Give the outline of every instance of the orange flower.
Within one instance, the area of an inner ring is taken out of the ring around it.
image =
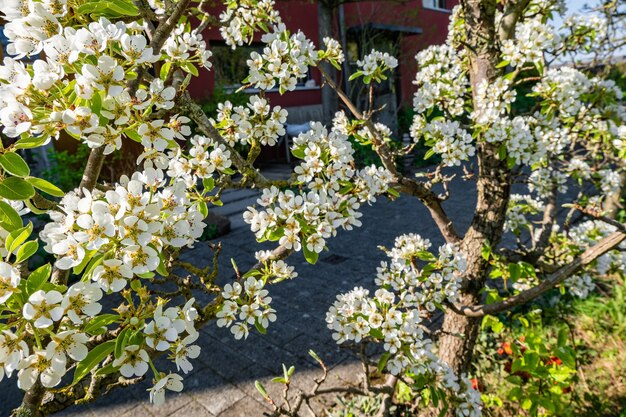
[[[499,346],[501,347],[497,350],[498,354],[502,355],[503,354],[511,355],[513,353],[510,342],[504,342]]]

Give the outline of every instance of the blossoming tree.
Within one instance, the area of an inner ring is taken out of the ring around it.
[[[480,415],[480,398],[463,373],[468,371],[481,318],[526,303],[559,284],[582,296],[591,289],[593,273],[623,269],[623,253],[613,251],[626,237],[625,226],[602,214],[602,195],[617,189],[626,151],[625,112],[619,104],[621,93],[614,85],[571,68],[551,68],[548,61],[604,37],[600,27],[581,18],[569,22],[571,33],[560,33],[545,23],[552,13],[559,13],[559,2],[522,0],[505,2],[468,0],[453,12],[448,43],[419,52],[412,135],[443,160],[430,175],[404,176],[395,165],[395,158],[412,149],[392,150],[390,129],[374,121],[376,110],[359,111],[329,76],[321,70],[347,111],[337,113],[331,127],[312,122],[310,130],[293,139],[292,154],[301,161],[290,179],[277,181],[264,177],[253,165],[261,146],[274,146],[285,132],[286,110],[271,106],[262,92],[276,87],[281,93],[292,91],[311,66],[327,63],[339,69],[344,57],[338,42],[327,37],[317,48],[303,33],[287,31],[271,0],[227,0],[219,17],[205,10],[205,1],[0,0],[10,55],[0,67],[0,122],[11,143],[0,150],[0,245],[0,380],[15,375],[25,397],[16,415],[46,415],[148,377],[155,383],[148,396],[156,405],[164,401],[165,390],[180,391],[199,351],[198,328],[212,320],[243,340],[254,326],[262,333],[276,318],[267,287],[298,275],[284,260],[297,251],[313,264],[337,230],[360,226],[360,206],[386,194],[393,199],[401,193],[418,198],[429,210],[447,243],[434,252],[428,239],[415,235],[400,236],[377,272],[375,296],[361,288],[339,296],[326,318],[337,342],[379,341],[386,350],[378,365],[390,374],[384,386],[365,385],[364,391],[386,394],[385,413],[397,379],[408,381],[417,393],[430,388],[430,400],[459,415]],[[220,203],[222,189],[246,187],[263,188],[257,207],[250,207],[243,216],[258,240],[275,242],[275,250],[256,252],[257,265],[223,287],[216,285],[218,246],[212,264],[203,269],[177,259],[179,252],[199,240],[209,210]],[[221,102],[216,119],[208,118],[185,91],[191,77],[198,74],[198,66],[211,69],[211,53],[200,33],[208,27],[219,27],[225,42],[234,48],[252,41],[258,31],[265,48],[248,59],[249,75],[242,83],[260,89],[244,107]],[[66,192],[33,175],[18,152],[54,141],[62,131],[92,148],[79,189]],[[476,186],[478,196],[472,225],[461,235],[443,208],[450,178],[445,168],[475,161],[479,170],[465,179]],[[138,172],[113,184],[97,183],[105,158],[131,139],[145,148],[138,160]],[[398,64],[394,57],[373,50],[350,78],[370,86],[385,79]],[[56,261],[29,272],[26,262],[39,246],[24,218],[29,212],[49,214],[51,220],[39,236]],[[381,158],[382,167],[356,168],[350,138],[372,146]],[[594,220],[571,227],[558,227],[557,208],[568,201]],[[488,277],[505,277],[514,283],[510,297],[493,296],[483,305]],[[439,338],[429,338],[426,323],[437,309],[446,313]],[[564,200],[570,177],[598,188]],[[276,406],[276,413],[294,415],[321,384],[312,393],[300,395],[296,405]],[[170,374],[158,369],[157,357],[172,361],[179,372]],[[519,237],[516,249],[499,246],[504,232]],[[511,194],[511,186],[519,181],[529,186],[526,194]],[[521,95],[531,103],[527,108],[515,104]],[[531,220],[537,214],[543,217],[538,228]]]

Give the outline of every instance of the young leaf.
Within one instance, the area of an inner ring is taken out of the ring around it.
[[[318,253],[314,251],[311,251],[307,248],[306,243],[302,245],[303,252],[306,260],[307,260],[307,262],[314,265],[317,261],[319,257]]]
[[[261,382],[257,380],[255,382],[255,387],[264,398],[269,399],[269,397],[265,388]]]
[[[26,260],[36,253],[39,247],[38,241],[34,240],[25,243],[17,250],[16,257],[17,255],[16,263],[20,263]]]
[[[49,136],[41,136],[37,137],[32,137],[19,139],[12,147],[17,150],[22,149],[28,149],[35,148],[41,146],[49,140]]]
[[[26,298],[27,298],[35,292],[42,288],[43,286],[48,280],[51,274],[52,269],[49,263],[42,266],[37,269],[30,274],[26,282],[25,288]]]
[[[72,384],[73,386],[82,379],[114,350],[116,342],[114,339],[103,343],[93,348],[88,354],[76,367]]]
[[[33,226],[31,222],[29,222],[28,225],[16,230],[15,230],[8,235],[5,240],[5,247],[9,253],[13,253],[17,248],[23,244],[32,232]]]
[[[102,333],[102,329],[110,324],[115,322],[119,320],[119,315],[113,314],[102,314],[104,315],[97,316],[90,321],[83,329],[86,333],[91,334],[98,334]]]

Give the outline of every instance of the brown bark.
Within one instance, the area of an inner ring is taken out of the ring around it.
[[[613,193],[607,196],[605,201],[604,208],[606,215],[612,218],[615,218],[619,212],[619,210],[623,208],[622,199],[626,189],[626,172],[622,172],[620,176],[620,187]]]
[[[11,417],[42,417],[43,415],[39,408],[45,394],[45,388],[41,384],[39,380],[37,380],[34,386],[30,390],[26,392],[20,406],[12,412]]]
[[[461,244],[461,248],[467,260],[467,270],[464,278],[463,291],[460,301],[465,305],[474,305],[480,302],[480,292],[484,287],[489,265],[482,257],[482,248],[487,244],[496,247],[501,238],[510,191],[511,176],[505,161],[499,160],[497,146],[487,143],[478,143],[477,148],[479,174],[477,185],[477,202],[472,223]],[[475,98],[479,85],[484,81],[493,81],[500,73],[496,66],[499,60],[495,22],[496,0],[466,0],[461,3],[463,8],[468,39],[468,51],[470,63],[470,80]],[[449,364],[456,373],[468,372],[472,361],[472,355],[480,326],[480,319],[462,316],[450,311],[445,317],[439,344],[439,356]]]

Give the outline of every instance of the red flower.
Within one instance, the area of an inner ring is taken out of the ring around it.
[[[554,364],[558,365],[562,365],[562,361],[558,357],[554,356],[551,356],[546,362],[545,364],[548,366]]]
[[[475,390],[479,390],[479,382],[477,378],[472,378],[471,380],[470,378],[471,385],[472,383],[472,388]]]

